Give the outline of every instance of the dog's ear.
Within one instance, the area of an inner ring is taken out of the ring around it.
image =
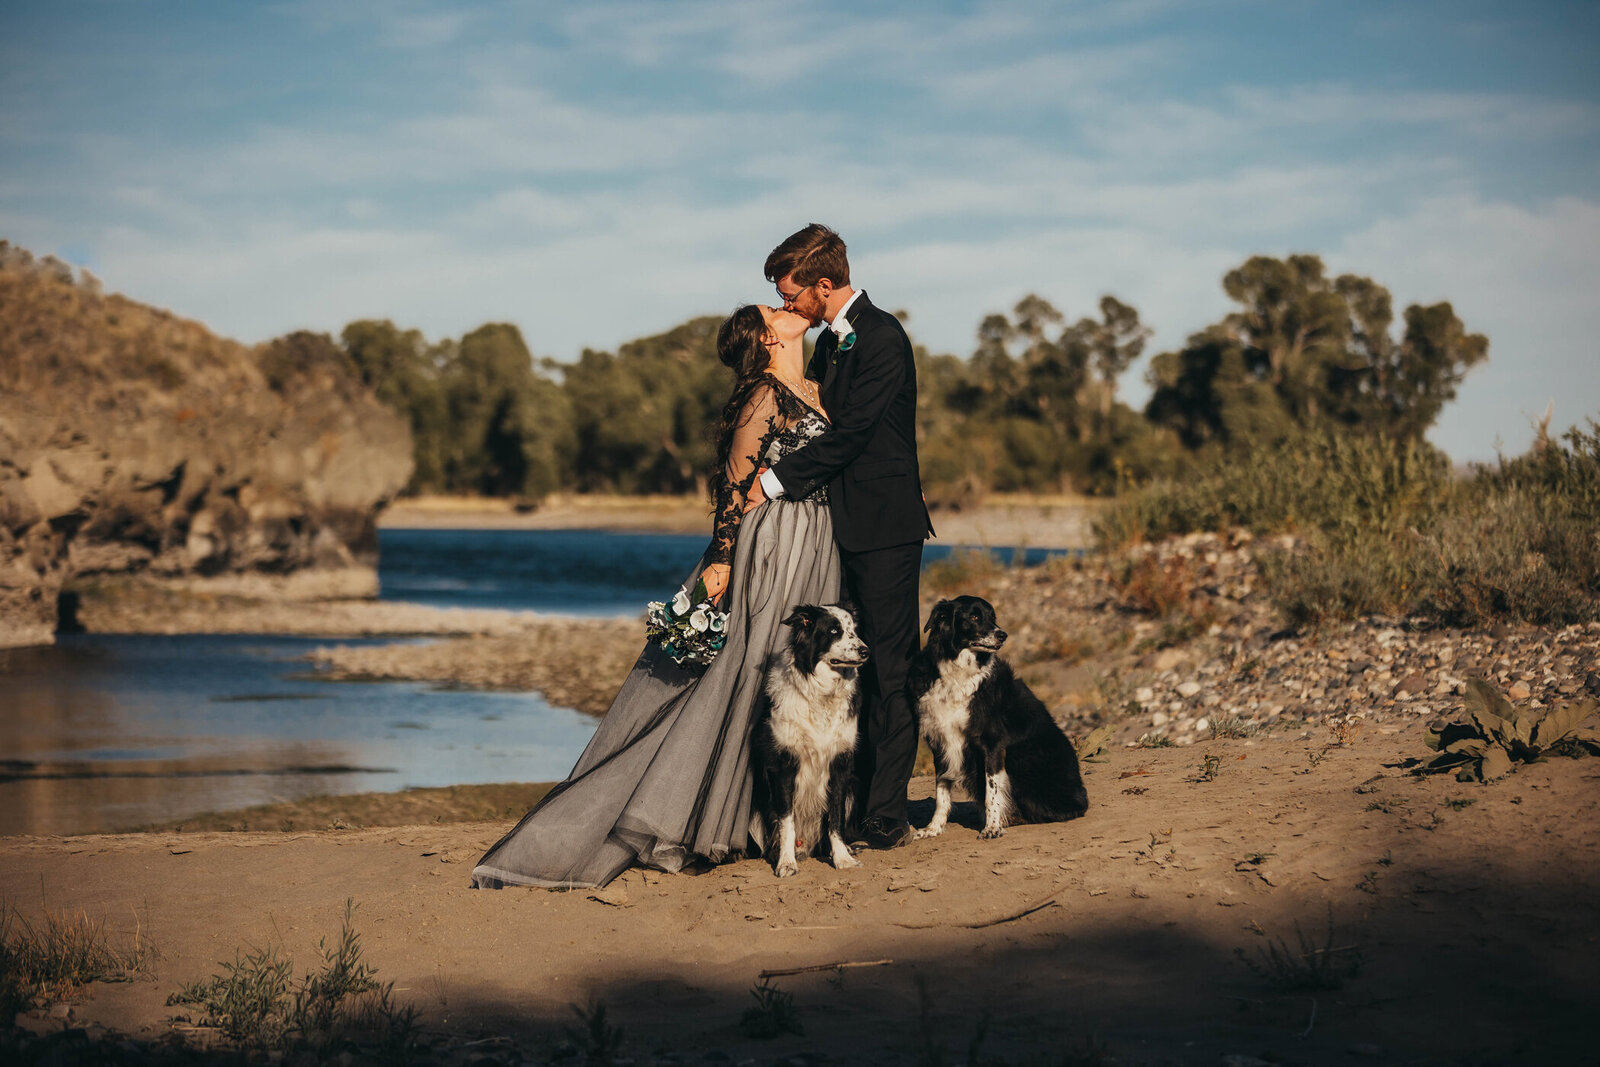
[[[794,627],[808,627],[815,621],[808,605],[797,605],[787,619],[783,620],[783,625]]]
[[[931,611],[927,622],[924,628],[924,632],[933,632],[938,627],[948,626],[954,610],[954,602],[949,600],[942,600],[935,604]]]

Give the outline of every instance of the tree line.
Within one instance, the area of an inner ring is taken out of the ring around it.
[[[1222,286],[1236,308],[1173,351],[1154,354],[1146,375],[1153,391],[1142,411],[1117,398],[1117,378],[1144,353],[1150,333],[1134,307],[1106,295],[1093,315],[1071,320],[1044,298],[1029,294],[1009,312],[985,316],[969,356],[936,355],[917,345],[919,446],[925,485],[933,503],[964,504],[989,491],[1076,491],[1102,493],[1306,435],[1357,435],[1419,445],[1470,368],[1487,358],[1487,338],[1468,331],[1449,303],[1407,306],[1397,329],[1390,293],[1368,277],[1329,276],[1317,255],[1280,258],[1256,256],[1225,275]],[[717,318],[708,315],[606,352],[586,349],[572,364],[534,358],[519,330],[510,324],[487,324],[456,340],[429,342],[418,332],[373,319],[350,323],[338,338],[300,333],[266,346],[267,361],[337,363],[410,421],[417,464],[410,491],[538,498],[552,492],[703,493],[712,451],[710,433],[732,381],[714,353]]]

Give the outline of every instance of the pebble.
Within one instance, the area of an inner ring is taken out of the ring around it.
[[[1181,683],[1176,690],[1179,695],[1184,698],[1191,698],[1200,692],[1202,688],[1201,684],[1192,680]]]

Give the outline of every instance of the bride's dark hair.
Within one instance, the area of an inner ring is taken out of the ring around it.
[[[740,424],[740,413],[755,390],[763,385],[772,354],[765,342],[767,327],[759,305],[752,304],[739,307],[720,325],[717,335],[718,358],[735,372],[735,384],[717,425],[714,467],[710,472],[709,485],[713,501],[717,500],[727,483],[727,471],[735,431]]]

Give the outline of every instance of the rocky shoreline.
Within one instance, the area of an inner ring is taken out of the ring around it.
[[[1286,633],[1260,587],[1251,538],[1241,533],[1225,537],[1200,534],[1147,549],[1166,569],[1176,559],[1191,579],[1191,595],[1168,618],[1153,618],[1132,606],[1105,559],[1057,560],[1032,569],[956,562],[931,569],[924,580],[923,616],[939,597],[971,592],[993,601],[1011,637],[1005,653],[1065,725],[1081,734],[1096,725],[1112,725],[1122,743],[1189,744],[1217,735],[1238,735],[1298,724],[1348,722],[1350,730],[1453,715],[1461,710],[1466,677],[1481,677],[1500,687],[1515,702],[1542,708],[1600,694],[1600,621],[1556,630],[1502,626],[1484,632],[1423,628],[1400,619],[1368,618],[1305,634]],[[322,649],[314,662],[333,677],[426,680],[492,688],[542,690],[551,700],[595,714],[603,712],[642,645],[642,624],[635,620],[541,621],[508,613],[504,619],[480,619],[473,635],[422,645]]]

